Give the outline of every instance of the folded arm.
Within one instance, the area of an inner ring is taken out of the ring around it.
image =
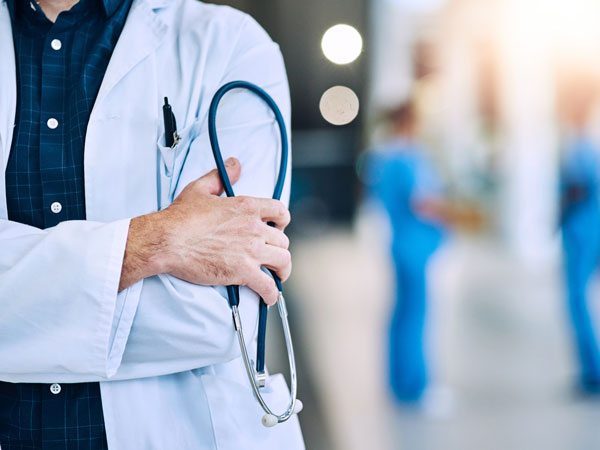
[[[0,380],[18,382],[77,382],[146,377],[182,371],[230,360],[239,354],[224,289],[209,286],[236,283],[252,285],[268,299],[272,288],[240,277],[250,271],[231,270],[231,278],[216,270],[211,274],[196,256],[195,268],[185,249],[201,248],[201,238],[194,247],[181,238],[206,212],[201,204],[192,200],[201,190],[214,202],[228,202],[229,213],[234,201],[246,203],[245,210],[257,222],[265,216],[252,210],[247,200],[220,199],[197,179],[214,168],[207,137],[203,132],[193,140],[185,163],[178,177],[173,206],[153,215],[107,223],[84,221],[65,222],[51,229],[41,230],[0,218]],[[276,124],[264,106],[251,94],[234,92],[223,100],[218,123],[224,156],[237,158],[241,165],[241,176],[235,187],[238,194],[255,197],[270,197],[275,180],[279,158]],[[284,68],[278,49],[265,35],[255,39],[240,40],[235,61],[223,75],[222,83],[242,78],[260,85],[274,97],[289,123],[289,96]],[[256,317],[256,295],[245,287],[241,293],[242,313],[250,324]],[[276,261],[283,253],[261,252],[255,245],[253,258],[275,268],[286,266]],[[280,235],[271,234],[262,244],[280,247],[287,245]],[[263,33],[254,23],[248,22],[251,33]],[[180,251],[161,252],[165,244]],[[258,225],[252,233],[267,236],[264,228],[258,231]],[[289,197],[289,183],[284,190],[284,201]],[[216,220],[212,224],[219,229],[223,223]],[[198,121],[205,122],[206,118],[199,116]],[[188,212],[196,207],[196,215]]]

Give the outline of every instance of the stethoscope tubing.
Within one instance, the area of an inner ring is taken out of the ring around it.
[[[278,176],[274,188],[272,198],[279,200],[282,194],[287,169],[289,148],[287,130],[283,116],[277,104],[267,92],[255,84],[245,81],[232,81],[222,86],[215,94],[210,104],[208,118],[208,128],[211,147],[220,178],[227,196],[234,197],[235,193],[228,177],[218,139],[216,124],[217,111],[221,100],[225,94],[234,89],[243,89],[251,91],[264,101],[273,112],[280,132],[281,144],[281,156]],[[268,307],[261,298],[259,307],[258,338],[256,365],[258,374],[264,374],[266,343],[266,330]],[[227,289],[230,306],[239,305],[239,288],[228,285]],[[274,271],[269,271],[275,282],[279,291],[282,292],[281,281]]]
[[[279,291],[279,299],[277,303],[285,337],[291,376],[291,401],[285,412],[279,415],[273,413],[264,400],[259,389],[264,381],[266,329],[268,307],[261,298],[259,308],[256,373],[252,371],[252,366],[245,343],[239,311],[239,286],[227,286],[228,297],[245,367],[254,392],[260,404],[267,414],[263,419],[263,424],[269,426],[286,421],[297,411],[297,384],[295,360],[285,301],[282,294],[282,286],[281,281],[274,271],[269,270]],[[243,89],[251,91],[264,101],[273,113],[279,128],[281,141],[281,156],[278,176],[275,185],[272,198],[277,200],[281,198],[287,170],[289,148],[287,131],[284,119],[277,104],[269,94],[258,86],[246,81],[232,81],[222,86],[215,94],[209,107],[208,122],[209,137],[214,158],[220,178],[227,196],[234,197],[234,192],[226,170],[218,140],[216,125],[216,120],[219,103],[225,94],[234,89]],[[273,222],[268,224],[274,226]]]
[[[220,177],[226,193],[228,197],[234,197],[235,195],[226,170],[219,145],[216,127],[216,119],[218,107],[221,100],[226,93],[234,89],[243,89],[251,91],[262,99],[270,108],[274,114],[279,128],[282,145],[279,172],[272,198],[278,200],[281,198],[287,169],[289,148],[287,131],[284,119],[280,111],[278,106],[270,95],[260,87],[247,81],[232,81],[222,86],[215,94],[212,100],[209,108],[208,123],[209,136],[214,157]]]

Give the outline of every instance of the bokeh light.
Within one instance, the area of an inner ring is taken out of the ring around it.
[[[338,24],[328,29],[323,36],[321,44],[324,55],[332,62],[336,64],[347,64],[352,62],[358,58],[362,50],[363,42],[361,34],[352,26],[345,24]]]
[[[359,110],[359,99],[353,90],[344,86],[335,86],[325,91],[321,98],[319,107],[322,115],[325,120],[334,125],[345,125],[351,122],[357,117]]]

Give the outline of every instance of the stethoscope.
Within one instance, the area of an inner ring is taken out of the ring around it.
[[[265,347],[268,307],[261,298],[259,306],[258,333],[256,364],[256,370],[253,366],[248,354],[242,329],[242,324],[239,312],[239,286],[227,286],[228,300],[232,310],[233,320],[248,378],[258,401],[266,413],[262,418],[262,424],[267,427],[271,427],[288,420],[292,415],[300,412],[302,408],[302,402],[297,399],[297,382],[294,352],[288,319],[288,315],[282,291],[282,284],[276,273],[269,271],[279,291],[277,305],[282,323],[288,355],[291,381],[291,398],[288,408],[280,415],[275,414],[269,407],[263,398],[260,391],[266,385],[265,364]],[[281,141],[281,158],[279,171],[272,198],[279,200],[283,189],[288,160],[288,138],[284,119],[275,101],[261,88],[251,83],[244,81],[234,81],[226,84],[217,91],[211,102],[208,117],[208,123],[209,137],[216,166],[227,196],[235,197],[223,160],[217,136],[216,125],[216,116],[219,103],[224,95],[229,91],[235,89],[245,89],[254,93],[268,105],[274,114],[280,131]]]

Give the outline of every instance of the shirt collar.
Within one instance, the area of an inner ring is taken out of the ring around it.
[[[107,17],[109,17],[116,12],[122,1],[123,0],[102,0],[103,7]],[[6,0],[8,5],[9,11],[14,12],[15,6],[15,2],[24,0]]]
[[[14,20],[15,2],[15,0],[5,0],[7,3],[8,8],[11,19],[12,20]]]
[[[107,16],[108,17],[109,17],[114,14],[123,1],[121,0],[104,0],[102,1],[104,8],[104,10]]]

